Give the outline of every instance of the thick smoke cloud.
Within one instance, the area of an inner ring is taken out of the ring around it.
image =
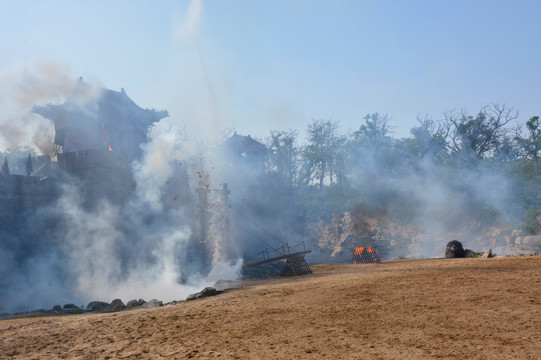
[[[194,249],[198,242],[194,179],[187,178],[189,161],[197,158],[201,147],[187,141],[182,123],[173,119],[166,119],[152,126],[147,144],[142,145],[142,156],[130,165],[135,192],[126,201],[120,202],[104,197],[89,200],[84,180],[63,175],[57,200],[47,207],[19,215],[20,222],[2,230],[0,248],[0,285],[3,290],[0,295],[0,313],[31,310],[69,302],[83,305],[93,300],[110,301],[116,297],[124,300],[157,298],[164,301],[178,300],[218,281],[236,279],[243,261],[211,252],[211,268],[204,268],[200,255]],[[24,98],[21,104],[37,104],[54,99],[64,100],[72,88],[59,86],[65,80],[62,75],[47,88],[48,77],[33,76],[19,78],[22,89],[41,81],[35,94]],[[80,96],[81,102],[71,100],[68,106],[77,106],[79,111],[98,112],[89,105],[93,99],[90,94],[74,94]],[[6,143],[16,145],[25,144],[38,147],[32,140],[35,136],[19,129],[22,135]],[[215,248],[231,246],[221,244],[220,232],[211,229],[211,233],[217,234],[212,240]],[[14,132],[21,126],[20,120],[12,124]],[[19,110],[29,112],[31,107],[20,106]],[[42,118],[36,118],[36,123],[48,123]]]
[[[479,250],[492,246],[481,240],[482,225],[491,224],[512,224],[517,222],[520,217],[519,210],[513,207],[515,192],[514,184],[500,165],[490,163],[476,162],[470,166],[455,166],[444,164],[427,157],[415,159],[401,158],[401,153],[391,148],[375,150],[367,146],[356,153],[355,166],[350,167],[350,180],[353,187],[352,194],[358,194],[357,207],[364,210],[364,214],[368,219],[372,213],[378,219],[380,235],[389,240],[396,240],[396,245],[388,256],[408,255],[429,257],[441,256],[446,242],[456,238],[463,241],[467,247]],[[368,236],[377,226],[371,226],[362,235]],[[407,245],[412,245],[414,239],[419,248],[407,249]]]
[[[14,148],[25,145],[39,154],[51,154],[54,136],[54,129],[51,122],[31,112],[33,106],[49,103],[61,103],[76,90],[77,83],[73,80],[74,76],[66,65],[52,61],[41,61],[28,64],[21,64],[3,70],[0,74],[0,125],[0,149]],[[81,99],[92,100],[99,96],[99,84],[95,82],[95,86],[77,94]]]

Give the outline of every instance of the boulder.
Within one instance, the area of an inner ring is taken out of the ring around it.
[[[126,303],[126,307],[127,309],[131,309],[139,306],[139,304],[137,300],[131,300]]]
[[[522,244],[529,245],[537,245],[537,246],[541,245],[541,236],[524,236],[522,239]]]
[[[463,258],[465,257],[465,253],[464,249],[462,245],[459,241],[455,240],[453,240],[447,243],[445,254],[445,258]]]
[[[464,249],[464,253],[466,258],[474,258],[479,256],[480,255],[476,252],[472,250],[468,249]]]
[[[147,302],[140,306],[143,308],[149,308],[158,307],[163,305],[163,302],[159,300],[155,299],[153,299]]]
[[[142,299],[139,299],[138,301],[138,305],[141,306],[146,303],[146,301]]]
[[[63,306],[62,312],[65,313],[71,314],[78,313],[82,313],[83,311],[81,308],[73,304],[69,303]]]
[[[218,292],[215,288],[211,287],[205,287],[200,293],[200,297],[213,296],[218,294]]]
[[[186,299],[187,301],[192,300],[193,300],[204,297],[217,295],[220,292],[215,289],[216,288],[211,287],[207,287],[198,293],[193,294],[189,295]]]
[[[105,302],[97,301],[93,301],[89,303],[86,308],[87,311],[107,311],[109,304]]]
[[[114,312],[126,309],[126,305],[120,300],[122,299],[114,299],[111,303],[108,308],[108,312]]]

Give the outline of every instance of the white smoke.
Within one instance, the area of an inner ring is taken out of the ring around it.
[[[172,164],[178,157],[175,156],[179,145],[176,141],[175,133],[170,133],[160,134],[151,140],[148,144],[142,145],[144,151],[144,155],[141,161],[133,163],[134,178],[137,184],[137,194],[144,202],[148,204],[153,211],[158,211],[162,209],[161,198],[163,193],[164,185],[173,173]]]
[[[65,64],[53,61],[42,60],[32,63],[15,65],[0,71],[0,114],[0,151],[24,145],[40,154],[47,154],[53,146],[54,128],[51,121],[31,112],[34,105],[44,105],[49,103],[58,104],[63,102],[76,91],[79,98],[94,99],[100,95],[94,89],[99,89],[98,85],[84,89],[77,86],[76,78]]]
[[[185,269],[182,260],[193,237],[193,210],[183,205],[172,208],[163,204],[168,196],[168,183],[175,180],[179,166],[189,166],[180,162],[201,152],[202,142],[188,139],[182,122],[167,118],[154,125],[149,133],[149,142],[142,145],[143,157],[132,164],[132,173],[136,186],[132,200],[120,205],[104,198],[89,208],[84,187],[75,181],[64,185],[59,200],[31,221],[32,229],[41,229],[41,222],[56,224],[46,233],[47,243],[37,258],[18,254],[25,250],[20,245],[13,253],[5,243],[0,249],[1,258],[23,257],[10,266],[0,266],[6,291],[2,296],[4,304],[1,309],[5,311],[28,310],[34,307],[49,307],[56,303],[70,302],[83,304],[93,300],[110,301],[115,298],[126,300],[142,298],[168,301],[182,299],[206,286],[212,286],[217,280],[230,280],[239,277],[242,260],[231,262],[227,259],[212,259],[212,270],[206,275],[198,272],[200,265],[194,264],[193,269]],[[10,130],[3,139],[9,146],[30,143],[38,147],[37,137],[48,133],[47,142],[53,143],[54,129],[49,121],[30,113],[32,106],[62,103],[90,116],[97,111],[95,101],[101,92],[91,90],[95,87],[78,86],[74,78],[58,64],[51,63],[32,67],[25,67],[4,74],[3,79],[9,80],[2,90],[9,93],[9,89],[19,89],[9,94],[15,105],[11,113],[18,120],[11,122],[4,115],[0,120],[0,127]],[[40,237],[32,234],[26,238],[29,246]],[[43,130],[49,126],[49,133]]]
[[[188,6],[187,11],[177,13],[175,21],[176,25],[174,29],[174,37],[186,40],[191,40],[198,36],[202,16],[203,14],[203,0],[191,0]]]

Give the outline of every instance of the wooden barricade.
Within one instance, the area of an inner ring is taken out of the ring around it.
[[[303,253],[290,254],[292,255],[287,256],[285,265],[281,272],[281,276],[295,276],[302,275],[311,274],[312,272],[310,268],[305,259],[305,254]]]
[[[354,250],[352,250],[353,254],[353,258],[352,260],[354,264],[367,263],[381,263],[381,262],[375,248],[373,247],[368,247],[360,246],[362,247],[357,247],[356,246]]]

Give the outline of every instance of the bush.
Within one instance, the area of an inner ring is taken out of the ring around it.
[[[524,229],[530,234],[535,234],[539,225],[539,222],[537,218],[539,212],[536,207],[532,206],[530,206],[527,211],[525,215],[524,222]]]

